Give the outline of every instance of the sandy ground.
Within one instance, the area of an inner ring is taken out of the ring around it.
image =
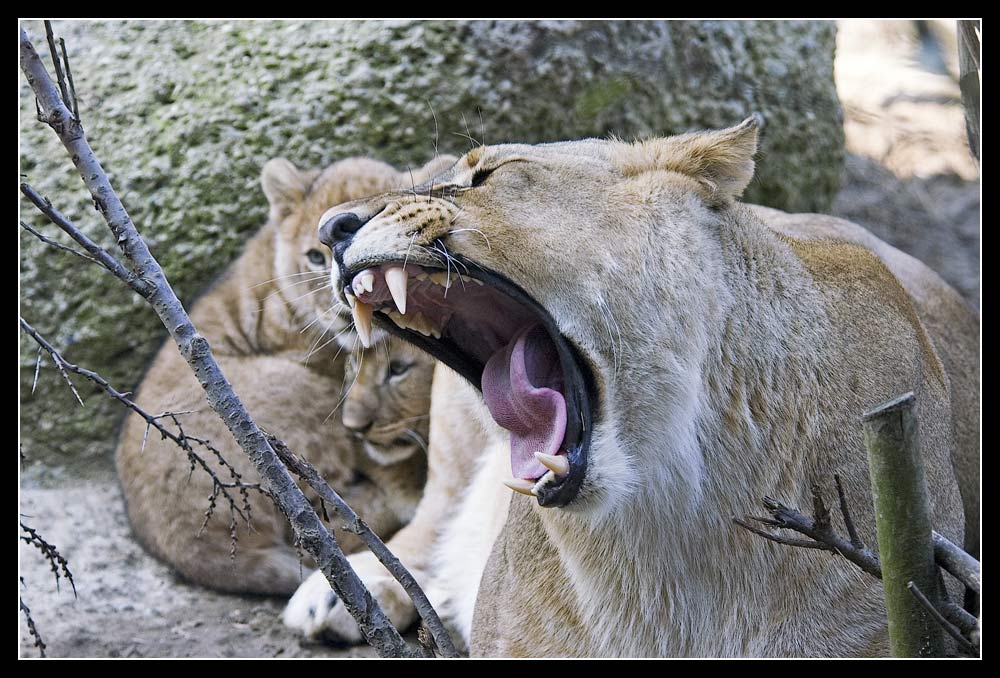
[[[947,24],[932,26],[923,38],[908,24],[847,24],[841,27],[836,77],[844,107],[849,152],[843,187],[832,212],[857,222],[936,269],[978,308],[980,283],[978,170],[966,147],[958,89],[954,76],[953,35]],[[37,529],[68,558],[79,594],[76,600],[64,581],[59,592],[46,562],[34,548],[20,545],[21,596],[28,605],[51,656],[146,657],[242,656],[275,657],[373,656],[369,648],[339,649],[304,643],[283,628],[278,619],[283,601],[217,594],[186,585],[132,541],[117,486],[110,472],[84,482],[65,478],[57,486],[21,488],[21,519]],[[21,655],[36,656],[22,616],[19,622]]]

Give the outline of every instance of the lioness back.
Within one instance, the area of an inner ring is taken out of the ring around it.
[[[411,180],[384,163],[359,158],[341,161],[322,171],[301,171],[284,159],[272,160],[263,168],[262,185],[270,205],[269,221],[247,244],[243,253],[193,307],[190,314],[240,398],[261,427],[280,436],[293,451],[309,460],[375,531],[386,538],[411,518],[423,485],[425,458],[419,449],[398,464],[375,464],[343,425],[339,410],[344,398],[344,355],[333,338],[348,327],[333,308],[329,282],[330,251],[316,239],[316,220],[329,203],[355,198],[407,183]],[[266,496],[251,490],[244,496],[238,489],[217,487],[207,473],[173,444],[147,428],[145,420],[133,414],[125,420],[116,452],[117,469],[134,534],[146,547],[190,581],[222,590],[272,594],[292,592],[300,582],[303,563],[286,522]],[[259,477],[218,416],[208,406],[198,381],[169,340],[157,355],[138,389],[137,403],[151,414],[174,412],[186,435],[208,441],[229,464],[224,467],[210,447],[192,441],[193,450],[225,485],[237,477],[252,485]],[[361,546],[358,537],[337,528],[337,539],[348,552]],[[235,498],[235,511],[231,511],[223,491]],[[170,417],[160,420],[173,430]],[[363,396],[363,385],[353,396]]]

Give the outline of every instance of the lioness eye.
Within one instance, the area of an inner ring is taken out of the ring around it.
[[[493,169],[479,169],[474,172],[470,184],[471,187],[476,187],[482,184],[489,176],[493,171]]]
[[[306,254],[308,261],[312,264],[316,266],[323,266],[326,262],[326,258],[323,252],[316,249],[310,249]]]
[[[412,363],[407,363],[396,360],[391,360],[389,367],[389,372],[391,376],[399,376],[406,373],[412,366]]]

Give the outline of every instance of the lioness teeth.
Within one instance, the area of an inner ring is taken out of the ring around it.
[[[437,339],[441,338],[441,332],[431,320],[419,312],[408,317],[404,317],[395,310],[383,311],[396,325],[403,329],[411,329],[424,335],[433,337]]]
[[[372,306],[362,301],[358,300],[354,304],[352,308],[352,316],[356,330],[363,347],[368,348],[371,346],[371,338]]]
[[[384,274],[386,283],[395,304],[400,314],[405,315],[406,311],[407,291],[408,276],[402,267],[394,266],[385,269]]]
[[[356,296],[360,296],[367,292],[371,292],[374,288],[375,276],[373,272],[369,270],[366,270],[356,276],[353,281],[351,286]]]
[[[535,496],[534,487],[534,483],[532,481],[521,479],[511,479],[502,481],[505,485],[512,490],[519,493],[531,496]]]
[[[431,281],[438,285],[449,289],[451,285],[451,276],[446,272],[439,271],[429,274]]]
[[[568,460],[565,456],[556,455],[552,455],[540,452],[535,452],[535,458],[544,466],[557,475],[565,475],[569,473],[570,467]]]

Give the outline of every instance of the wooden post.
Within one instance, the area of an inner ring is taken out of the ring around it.
[[[937,577],[924,472],[919,450],[918,423],[914,408],[915,398],[912,392],[883,404],[864,414],[863,421],[865,443],[868,453],[888,623],[891,654],[897,657],[944,657],[944,644],[941,629],[906,587],[911,580],[937,605]]]

